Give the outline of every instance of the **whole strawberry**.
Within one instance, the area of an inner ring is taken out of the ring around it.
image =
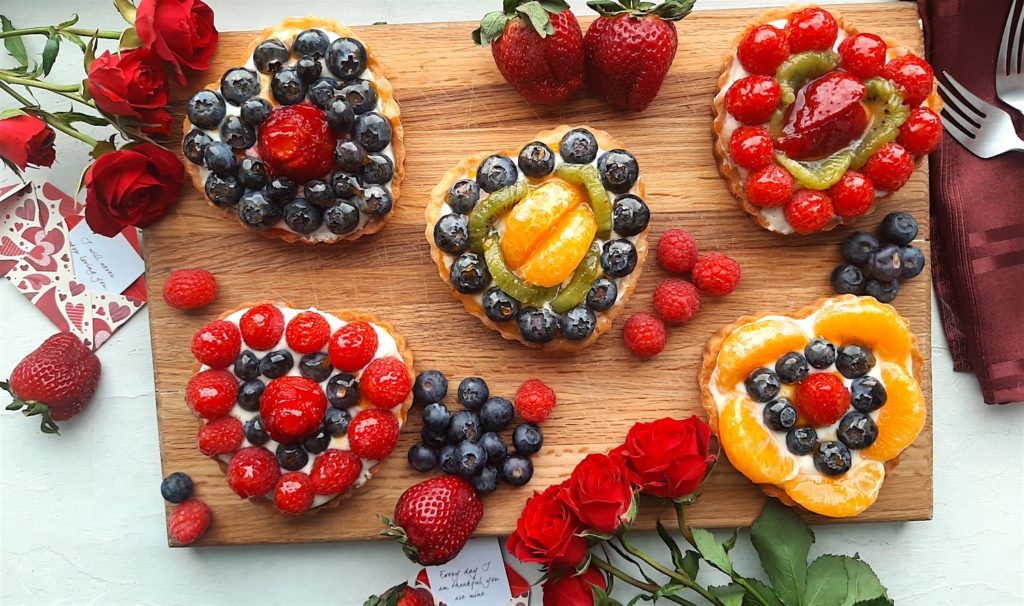
[[[399,499],[396,505],[393,521],[381,516],[380,520],[389,527],[380,534],[399,540],[410,560],[426,566],[438,565],[448,562],[458,554],[471,536],[483,514],[483,506],[472,486],[462,477],[447,475],[429,479],[407,489]]]
[[[684,18],[691,10],[695,0],[667,0],[656,6],[636,0],[593,0],[587,4],[601,15],[589,27],[584,38],[585,76],[588,89],[614,107],[640,112],[654,100],[673,61],[677,47],[677,35],[674,21]]]
[[[379,596],[372,596],[365,602],[363,606],[434,606],[434,598],[427,589],[410,587],[405,582],[400,585],[393,587]]]
[[[26,356],[14,369],[8,382],[0,382],[0,387],[10,393],[14,399],[6,410],[21,410],[25,416],[41,416],[40,428],[44,433],[59,434],[56,421],[68,420],[80,413],[94,394],[99,378],[101,366],[98,357],[75,335],[67,331],[50,336],[37,349]]]
[[[583,34],[576,17],[563,0],[546,0],[542,3],[537,0],[504,0],[504,11],[491,12],[483,17],[480,27],[472,33],[475,43],[484,46],[490,44],[495,63],[504,78],[529,102],[547,105],[561,103],[582,87],[584,75]]]

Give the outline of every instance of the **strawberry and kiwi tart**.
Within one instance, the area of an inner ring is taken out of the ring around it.
[[[441,276],[468,311],[505,337],[532,347],[566,351],[582,350],[608,329],[636,287],[647,251],[650,211],[644,199],[645,189],[636,158],[607,133],[587,126],[573,127],[564,125],[539,134],[518,151],[483,152],[465,159],[446,173],[432,192],[426,210],[426,237]]]
[[[840,17],[816,6],[772,9],[739,34],[719,79],[714,105],[714,151],[720,172],[743,209],[765,229],[782,234],[813,233],[850,222],[874,209],[876,201],[903,187],[918,164],[937,147],[942,135],[939,98],[931,66],[894,40],[859,31]]]
[[[192,339],[192,351],[197,360],[186,390],[186,405],[202,422],[197,439],[200,452],[217,460],[226,471],[228,486],[243,499],[271,499],[281,512],[297,514],[336,504],[366,483],[394,449],[412,403],[413,356],[403,339],[391,326],[369,315],[352,312],[331,312],[266,301],[242,305],[201,328]]]
[[[404,173],[403,130],[397,101],[380,62],[352,30],[331,20],[308,17],[286,19],[282,24],[266,29],[250,44],[241,62],[189,99],[184,129],[183,151],[193,183],[215,205],[246,226],[289,242],[330,243],[353,239],[379,231],[392,213]]]

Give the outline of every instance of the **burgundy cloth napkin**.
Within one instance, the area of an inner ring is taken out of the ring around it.
[[[942,321],[957,372],[974,370],[979,380],[986,403],[992,404],[1024,401],[1024,154],[1012,152],[986,161],[976,157],[946,134],[930,162],[932,273]],[[939,78],[944,70],[978,96],[1009,111],[1019,129],[1024,123],[1024,118],[1009,106],[997,101],[995,86],[995,66],[1004,25],[1012,0],[917,0],[924,28],[927,58]]]

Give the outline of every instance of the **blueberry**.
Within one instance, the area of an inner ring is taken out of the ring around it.
[[[257,70],[263,73],[271,73],[279,71],[286,63],[290,58],[290,53],[288,49],[281,41],[274,39],[269,39],[260,43],[255,49],[253,53],[253,60]]]
[[[607,190],[616,194],[627,193],[637,181],[639,174],[638,164],[634,156],[626,150],[620,149],[614,149],[601,154],[597,161],[597,166],[602,182]]]
[[[870,277],[865,284],[865,295],[873,297],[878,301],[882,303],[890,303],[895,299],[899,291],[899,283],[897,280],[887,281],[880,281]]]
[[[352,128],[355,123],[355,114],[352,107],[347,101],[342,98],[335,98],[327,105],[325,113],[329,126],[337,133],[348,133]]]
[[[216,205],[220,207],[230,207],[237,203],[244,191],[244,187],[235,176],[230,176],[223,177],[215,173],[210,172],[204,184],[204,190],[208,199]]]
[[[245,68],[233,68],[224,73],[221,79],[220,91],[224,98],[231,104],[238,106],[251,97],[259,96],[261,87],[260,79],[256,72]]]
[[[354,138],[369,152],[378,152],[384,150],[390,143],[392,135],[392,130],[390,122],[380,114],[373,111],[357,116],[352,130]]]
[[[421,443],[417,443],[412,446],[408,453],[408,461],[410,466],[415,470],[421,472],[426,472],[431,470],[438,464],[438,458],[437,453],[431,448]]]
[[[291,105],[300,103],[305,99],[307,91],[306,85],[295,69],[289,67],[281,70],[272,76],[270,87],[271,93],[277,102],[283,105]]]
[[[464,294],[475,294],[483,291],[491,281],[491,275],[483,259],[474,252],[464,252],[452,264],[450,270],[450,281],[457,291]]]
[[[324,212],[324,223],[330,232],[337,235],[348,234],[357,228],[360,220],[359,211],[356,207],[346,202],[339,201],[336,205],[329,208]]]
[[[226,107],[224,99],[218,92],[211,90],[201,90],[191,97],[187,105],[187,115],[192,124],[202,129],[212,129],[217,127],[226,115]]]
[[[617,287],[614,281],[603,278],[596,279],[586,297],[586,305],[591,309],[595,311],[605,311],[611,308],[615,304],[617,297]]]
[[[428,370],[418,374],[415,379],[413,387],[414,400],[414,404],[441,403],[447,395],[448,383],[447,379],[443,373],[437,370]]]
[[[851,264],[844,263],[836,266],[831,273],[830,278],[830,285],[834,292],[838,294],[850,294],[859,295],[863,293],[865,282],[865,277],[861,269]]]
[[[601,262],[602,268],[606,274],[612,277],[623,277],[631,273],[635,269],[638,258],[636,249],[632,242],[626,239],[616,239],[604,243],[602,247]]]
[[[260,407],[260,399],[265,389],[265,385],[259,378],[241,383],[236,394],[236,403],[243,409],[252,412],[258,411]]]
[[[457,181],[450,187],[445,200],[454,212],[462,214],[468,214],[476,205],[480,198],[480,188],[476,181],[468,179],[462,179]]]
[[[879,247],[879,242],[875,236],[867,232],[859,231],[855,231],[846,236],[841,245],[842,255],[848,262],[854,265],[861,266],[866,265],[870,257]]]
[[[320,76],[322,68],[322,64],[314,57],[309,55],[304,55],[298,59],[294,67],[297,74],[302,81],[308,84],[312,83],[317,80]]]
[[[872,351],[864,347],[857,345],[847,345],[840,348],[838,352],[835,364],[838,371],[845,377],[850,379],[866,375],[875,364],[875,357]]]
[[[440,448],[447,443],[447,434],[445,430],[439,431],[432,430],[424,426],[421,430],[421,438],[423,443],[429,447],[434,448]]]
[[[844,415],[840,421],[837,430],[837,438],[850,449],[862,449],[867,448],[875,442],[878,436],[878,429],[876,424],[868,414],[856,411],[851,411]]]
[[[233,371],[236,377],[243,381],[246,381],[258,378],[260,374],[259,369],[260,358],[250,350],[246,349],[241,352],[234,362]]]
[[[517,453],[528,456],[532,455],[539,451],[543,444],[543,434],[540,428],[537,424],[527,422],[521,424],[516,427],[513,433],[513,445]]]
[[[259,369],[262,375],[270,379],[274,379],[284,376],[290,372],[294,365],[294,361],[292,353],[286,349],[281,349],[268,352],[260,362]]]
[[[355,114],[362,114],[375,109],[377,104],[378,97],[377,90],[371,82],[361,79],[357,79],[348,83],[341,89],[340,94],[351,106]]]
[[[440,467],[445,473],[453,475],[457,473],[457,463],[454,455],[455,445],[451,444],[447,444],[442,446],[439,452],[439,461]]]
[[[836,357],[836,349],[834,345],[826,340],[817,338],[810,341],[805,347],[803,355],[812,368],[823,369],[830,367],[835,361]]]
[[[487,455],[481,446],[474,441],[467,439],[462,441],[455,447],[454,456],[456,463],[458,474],[464,477],[469,478],[475,475],[487,462]]]
[[[597,156],[598,150],[598,144],[593,134],[587,130],[582,128],[579,128],[568,131],[561,140],[559,148],[559,152],[563,160],[568,163],[575,164],[588,164],[594,161]]]
[[[317,352],[303,355],[299,362],[298,368],[301,376],[312,380],[320,384],[328,379],[333,369],[327,354],[323,352]]]
[[[332,174],[330,183],[336,197],[349,200],[362,195],[362,186],[357,175],[341,171],[338,171]]]
[[[479,443],[487,454],[489,464],[496,464],[502,460],[507,456],[508,452],[507,446],[499,434],[490,430],[480,436]]]
[[[479,416],[476,413],[468,410],[461,410],[452,414],[447,433],[448,439],[450,443],[456,444],[466,440],[476,440],[481,433]]]
[[[542,142],[538,141],[534,141],[523,147],[518,156],[518,165],[523,174],[532,178],[541,178],[549,175],[555,170],[555,157],[553,152],[549,146]]]
[[[301,443],[297,442],[286,444],[279,444],[276,449],[276,456],[281,467],[286,470],[291,471],[297,471],[303,468],[308,463],[308,456]]]
[[[781,385],[779,377],[774,371],[766,368],[757,368],[745,379],[745,386],[749,396],[756,401],[761,402],[768,402],[777,397],[780,391]]]
[[[257,229],[267,229],[275,225],[281,218],[282,210],[279,204],[271,200],[266,190],[249,191],[242,196],[238,204],[238,214],[243,223]]]
[[[256,134],[253,128],[243,123],[239,117],[235,116],[229,116],[222,124],[220,130],[221,140],[237,150],[244,150],[253,146],[256,142]]]
[[[175,472],[163,479],[160,489],[163,498],[170,503],[181,503],[188,499],[192,494],[194,485],[192,479],[186,474],[182,472]]]
[[[323,31],[316,29],[307,29],[298,34],[292,44],[292,52],[299,56],[310,55],[317,59],[321,59],[326,56],[330,42],[328,37]]]
[[[480,469],[479,473],[471,478],[470,482],[475,491],[479,494],[488,494],[493,492],[497,489],[498,483],[498,472],[496,468],[490,465],[486,465]]]
[[[272,201],[282,204],[289,202],[296,197],[298,190],[298,186],[291,178],[284,176],[279,176],[271,180],[268,185],[267,190],[268,195]]]
[[[265,99],[261,97],[252,97],[241,104],[240,115],[241,121],[246,125],[254,127],[261,125],[269,116],[272,110],[270,103]]]
[[[520,308],[520,303],[515,299],[496,286],[487,290],[483,295],[481,304],[486,316],[491,320],[495,322],[506,322],[511,320],[517,316]]]
[[[322,225],[322,211],[318,206],[302,198],[298,198],[284,206],[283,213],[285,222],[288,227],[294,231],[301,234],[310,234]]]
[[[457,391],[457,398],[460,403],[467,408],[473,410],[480,409],[489,398],[489,389],[487,383],[481,377],[467,377],[460,382]]]
[[[521,336],[527,341],[533,343],[548,343],[556,337],[561,323],[557,314],[546,308],[526,307],[521,309],[517,317],[517,323]]]
[[[325,393],[329,403],[332,407],[340,409],[347,409],[359,403],[360,399],[359,381],[352,375],[345,372],[340,372],[330,378],[325,387]]]
[[[393,162],[388,156],[380,154],[369,154],[362,171],[362,180],[364,184],[370,185],[374,184],[381,185],[385,185],[391,181],[394,175],[394,166]]]
[[[584,306],[580,305],[567,312],[562,318],[562,331],[563,335],[566,339],[576,341],[588,338],[595,331],[597,318],[595,313]]]
[[[193,129],[184,137],[182,148],[184,156],[193,163],[201,166],[204,165],[204,158],[206,149],[213,140],[206,132],[198,129]]]
[[[307,87],[307,96],[310,102],[316,107],[326,112],[329,107],[338,97],[338,90],[336,81],[330,78],[325,77],[321,77]]]
[[[902,271],[898,247],[894,245],[884,245],[876,251],[871,256],[868,261],[867,270],[871,276],[877,280],[884,282],[895,280],[901,275]]]
[[[918,236],[918,224],[911,214],[903,212],[891,212],[882,221],[879,228],[879,232],[882,240],[890,244],[902,246],[908,245]]]
[[[247,421],[243,427],[245,438],[251,445],[258,446],[265,444],[271,439],[265,429],[263,421],[260,415],[256,415]]]
[[[784,398],[780,398],[767,404],[763,410],[763,419],[765,424],[772,429],[778,431],[787,431],[793,427],[797,421],[798,413],[788,399]]]
[[[480,164],[477,171],[476,181],[480,188],[487,192],[491,193],[512,185],[518,181],[518,170],[514,162],[508,157],[501,155],[491,155],[484,159]]]
[[[924,268],[926,261],[924,254],[920,248],[913,246],[900,246],[899,253],[901,265],[901,271],[900,280],[905,280],[913,278],[920,274]]]
[[[237,171],[237,162],[234,151],[228,144],[221,141],[211,141],[206,147],[204,153],[204,160],[205,166],[218,175],[225,177],[231,176]]]
[[[789,352],[780,357],[775,364],[775,371],[782,383],[794,383],[802,381],[807,375],[809,371],[809,366],[806,360],[802,354],[795,352]]]
[[[334,192],[330,185],[321,180],[311,180],[304,185],[303,190],[303,198],[307,201],[319,207],[323,208],[328,206],[334,202]]]
[[[644,231],[649,224],[650,212],[648,207],[643,200],[633,194],[625,194],[616,198],[613,207],[613,229],[618,235],[626,237],[636,235]]]
[[[887,395],[884,385],[877,379],[871,376],[864,376],[853,380],[849,386],[852,407],[859,411],[867,413],[878,409],[886,403]]]
[[[359,210],[373,219],[381,219],[390,213],[393,208],[393,199],[390,191],[385,188],[378,185],[373,185],[365,188],[362,197],[356,200]]]
[[[842,443],[838,441],[826,441],[819,444],[814,453],[813,462],[816,469],[825,474],[831,476],[838,476],[848,471],[852,463],[852,456],[848,448]]]
[[[343,81],[351,80],[359,76],[367,69],[367,53],[363,44],[357,39],[345,37],[335,39],[329,46],[326,55],[326,64],[330,72]]]
[[[330,444],[332,435],[328,433],[325,427],[321,426],[311,435],[305,438],[302,443],[305,450],[311,454],[318,454],[324,452]]]
[[[816,431],[812,427],[806,426],[794,428],[788,431],[786,437],[786,447],[793,453],[797,455],[804,455],[810,453],[817,446],[818,440]]]
[[[515,410],[512,402],[504,398],[498,397],[490,397],[483,405],[480,411],[481,427],[487,431],[499,431],[505,428],[514,416]]]
[[[517,454],[509,455],[502,463],[500,473],[502,481],[511,486],[516,487],[522,486],[529,482],[533,474],[533,463],[528,457]]]
[[[327,432],[333,436],[337,437],[346,435],[351,419],[350,413],[346,410],[339,409],[332,406],[327,408],[324,417],[324,427]]]
[[[443,251],[450,254],[460,254],[469,249],[468,218],[463,214],[451,213],[441,217],[434,226],[433,235],[436,246]]]
[[[249,156],[244,156],[238,165],[237,176],[242,185],[249,189],[258,189],[262,188],[267,184],[268,174],[265,165],[259,159]]]
[[[449,424],[450,414],[446,406],[440,402],[436,401],[428,404],[424,407],[422,414],[424,427],[431,430],[440,432],[446,430]]]

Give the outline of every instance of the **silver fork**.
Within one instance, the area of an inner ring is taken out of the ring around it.
[[[1013,0],[1004,28],[996,68],[996,88],[998,96],[1005,102],[1024,114],[1024,69],[1021,64],[1021,44],[1024,27],[1024,8],[1015,22],[1013,18],[1018,0]]]
[[[1011,117],[1003,110],[990,104],[976,96],[958,82],[944,70],[943,74],[953,88],[963,97],[964,101],[952,94],[940,81],[938,85],[945,102],[942,112],[943,126],[949,134],[975,155],[982,158],[989,158],[1010,151],[1024,151],[1024,142],[1016,134]]]

